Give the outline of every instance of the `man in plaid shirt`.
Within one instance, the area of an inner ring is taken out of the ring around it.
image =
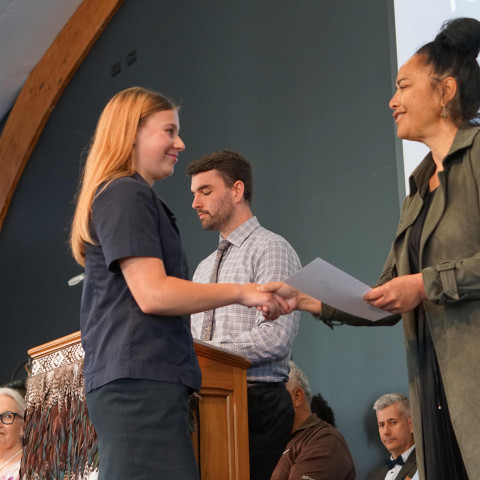
[[[202,339],[213,345],[222,347],[253,362],[247,373],[250,459],[251,480],[268,480],[290,437],[294,416],[294,412],[290,395],[285,388],[288,375],[293,342],[298,330],[300,314],[296,312],[282,316],[275,321],[266,321],[260,311],[238,305],[231,305],[211,311],[192,315],[192,333],[195,338]],[[197,212],[203,229],[220,232],[219,241],[228,240],[226,251],[218,256],[220,260],[217,279],[219,283],[262,283],[284,280],[301,268],[298,256],[288,242],[280,236],[261,227],[251,208],[253,184],[251,165],[244,157],[232,151],[225,150],[210,154],[191,163],[187,171],[192,178],[191,187],[194,198],[192,206]],[[217,250],[198,265],[193,278],[193,282],[210,283],[212,279],[212,271],[216,268]]]

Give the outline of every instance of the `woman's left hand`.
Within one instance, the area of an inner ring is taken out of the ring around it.
[[[369,291],[363,298],[368,303],[373,306],[387,311],[391,313],[400,314],[413,310],[421,302],[426,299],[422,274],[418,274],[406,275],[397,277],[384,284]]]

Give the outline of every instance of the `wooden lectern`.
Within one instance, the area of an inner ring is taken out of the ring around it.
[[[248,424],[247,407],[247,387],[246,372],[251,362],[224,350],[210,346],[200,341],[195,341],[195,349],[203,375],[199,403],[199,416],[192,440],[203,480],[249,480]],[[26,441],[24,458],[26,462],[37,457],[38,441],[31,445],[30,439],[37,426],[27,424],[39,418],[38,411],[44,409],[40,416],[50,422],[54,418],[53,411],[57,415],[77,417],[79,411],[85,412],[83,373],[83,350],[80,343],[80,331],[32,349],[27,352],[32,357],[32,372],[27,384],[27,416],[26,431],[31,433]],[[68,426],[64,443],[75,457],[77,450],[83,462],[86,458],[91,463],[92,452],[96,451],[95,433],[87,418],[83,423],[73,419],[63,418],[64,425]],[[56,453],[55,467],[46,464],[30,474],[41,479],[46,470],[57,477],[60,471],[66,478],[74,478],[79,473],[78,464],[73,476],[72,466],[76,460],[60,458]],[[74,436],[90,439],[90,445],[78,445]],[[56,452],[62,451],[62,442],[57,440]],[[83,478],[88,478],[88,469],[84,465]],[[68,397],[68,407],[62,407],[63,400]],[[37,468],[37,460],[29,462]],[[85,434],[89,427],[93,435]],[[51,432],[50,424],[45,429]]]

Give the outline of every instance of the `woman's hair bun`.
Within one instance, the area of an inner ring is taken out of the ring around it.
[[[456,49],[462,56],[469,57],[476,59],[480,52],[480,21],[472,18],[456,18],[445,22],[442,26],[440,31],[434,40],[434,44],[444,47]]]

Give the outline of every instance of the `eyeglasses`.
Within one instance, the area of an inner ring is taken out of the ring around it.
[[[17,416],[21,419],[23,420],[25,418],[19,414],[12,412],[7,411],[1,414],[0,415],[0,419],[3,424],[8,425],[12,424]]]

